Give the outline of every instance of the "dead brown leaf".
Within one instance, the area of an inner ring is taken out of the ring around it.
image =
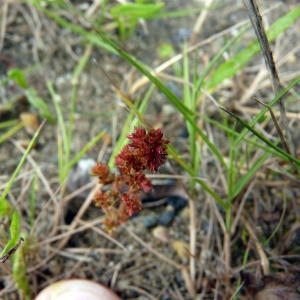
[[[255,300],[277,300],[284,299],[295,300],[300,299],[300,294],[299,290],[300,286],[300,274],[277,273],[275,274],[266,275],[261,278],[257,278],[251,273],[242,271],[240,273],[244,286],[251,297]]]

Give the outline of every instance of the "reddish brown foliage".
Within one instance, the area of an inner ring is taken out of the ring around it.
[[[138,196],[143,192],[148,192],[152,189],[152,185],[149,179],[143,173],[144,169],[150,172],[157,172],[160,167],[164,164],[167,158],[167,144],[170,142],[164,138],[161,129],[152,129],[147,132],[144,128],[136,127],[133,133],[126,137],[131,141],[128,145],[124,146],[120,153],[115,160],[115,164],[120,174],[115,175],[111,174],[109,167],[99,162],[92,169],[92,175],[99,177],[99,183],[103,185],[109,185],[109,189],[105,191],[100,190],[96,194],[94,199],[97,206],[101,207],[106,214],[105,225],[109,231],[120,224],[126,222],[129,216],[131,216],[137,211],[141,210],[141,202]]]

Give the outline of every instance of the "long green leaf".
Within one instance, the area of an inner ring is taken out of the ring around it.
[[[30,0],[33,5],[39,10],[43,12],[43,13],[51,18],[60,25],[65,28],[67,28],[80,35],[84,37],[91,43],[98,46],[111,52],[116,53],[113,48],[108,45],[108,44],[103,42],[99,36],[98,33],[89,33],[91,32],[85,30],[81,27],[74,24],[70,23],[56,14],[56,13],[40,5],[40,1],[36,0]]]
[[[248,47],[237,54],[231,59],[225,62],[218,67],[214,72],[207,83],[206,89],[211,89],[215,87],[226,79],[236,74],[245,64],[251,60],[254,55],[260,52],[260,47],[257,39],[247,46]],[[267,32],[268,40],[271,41],[275,40],[276,37],[283,32],[294,23],[296,19],[300,16],[300,5],[293,10],[285,15],[281,18],[272,24],[271,28]]]
[[[164,7],[164,3],[149,4],[135,3],[123,3],[125,4],[120,4],[115,6],[111,8],[110,12],[113,17],[118,18],[124,17],[128,19],[133,19],[137,20],[140,18],[148,19],[150,18]]]
[[[126,135],[132,132],[133,128],[138,125],[138,123],[140,120],[138,116],[140,114],[144,114],[148,106],[148,102],[154,90],[155,86],[151,85],[142,100],[140,104],[136,101],[131,105],[133,106],[128,108],[130,108],[130,113],[127,118],[120,135],[118,140],[114,148],[113,152],[111,156],[108,164],[111,169],[114,165],[115,156],[121,151],[121,148],[129,141],[126,139]]]
[[[12,248],[16,245],[20,237],[20,226],[21,222],[19,213],[15,210],[12,215],[11,219],[10,228],[10,239],[4,248],[0,256],[2,257],[4,255]]]
[[[287,87],[279,92],[279,94],[268,104],[270,108],[271,107],[281,98],[293,87],[299,82],[300,82],[300,76],[296,78],[287,86]],[[267,106],[266,108],[265,106],[251,121],[249,124],[250,127],[254,126],[257,122],[259,122],[264,115],[268,110]],[[241,142],[245,135],[249,130],[247,128],[243,129],[235,143],[236,143],[236,145]]]
[[[118,52],[120,56],[126,60],[143,74],[148,77],[151,82],[155,84],[158,89],[163,93],[184,116],[187,121],[194,127],[194,129],[201,137],[211,150],[217,157],[221,164],[226,168],[226,165],[222,156],[218,149],[212,144],[208,138],[200,128],[194,123],[193,118],[194,112],[190,111],[181,101],[177,96],[173,93],[157,78],[150,73],[142,63],[121,49],[115,44],[103,35],[102,34],[102,39]]]
[[[263,141],[269,146],[275,150],[280,153],[284,156],[289,160],[292,161],[299,166],[300,166],[300,160],[297,159],[291,155],[287,153],[276,145],[271,142],[266,138],[259,132],[256,130],[250,125],[244,121],[239,117],[226,109],[220,106],[220,109],[232,116],[234,118],[250,131],[255,135],[261,140]]]
[[[27,157],[35,144],[38,137],[40,133],[46,122],[46,120],[44,120],[37,130],[29,144],[18,165],[14,172],[10,178],[8,183],[5,188],[0,197],[0,201],[5,199],[8,193],[12,186],[14,181],[21,169],[21,168],[25,162]]]
[[[193,177],[194,175],[193,169],[186,163],[184,159],[180,158],[179,154],[178,153],[174,147],[170,144],[169,143],[168,150],[169,154],[179,163],[182,168],[186,171]],[[210,195],[211,195],[216,202],[226,210],[228,206],[209,186],[202,180],[196,178],[192,180],[194,180]]]

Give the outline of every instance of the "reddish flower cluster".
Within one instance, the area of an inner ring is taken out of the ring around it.
[[[101,184],[110,187],[105,191],[101,190],[97,192],[94,199],[97,206],[101,207],[106,214],[105,225],[109,231],[120,224],[126,222],[129,216],[132,216],[134,212],[141,210],[141,202],[139,198],[141,191],[148,192],[152,189],[152,185],[149,179],[142,172],[147,169],[150,172],[157,172],[160,167],[164,164],[167,158],[167,144],[170,142],[163,137],[162,129],[152,129],[147,132],[143,127],[135,127],[134,133],[126,136],[131,142],[122,149],[120,154],[115,158],[115,163],[119,173],[118,175],[111,174],[109,167],[98,162],[92,169],[93,175],[98,177]]]

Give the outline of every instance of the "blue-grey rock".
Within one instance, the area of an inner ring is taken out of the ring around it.
[[[173,207],[176,212],[184,208],[188,203],[187,199],[181,197],[173,196],[172,197],[168,197],[167,202],[168,205]]]
[[[150,214],[150,215],[143,216],[142,221],[143,219],[143,224],[145,227],[145,228],[149,229],[155,227],[158,223],[158,216],[154,214]]]
[[[168,209],[158,216],[158,223],[161,225],[166,226],[170,226],[175,216],[175,210],[173,209]]]

